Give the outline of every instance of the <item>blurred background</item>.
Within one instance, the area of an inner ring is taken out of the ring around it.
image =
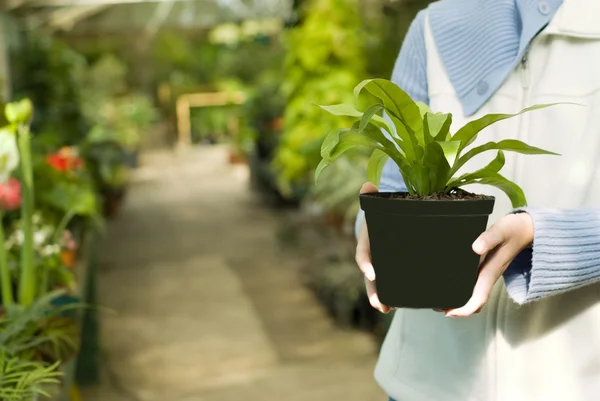
[[[0,0],[0,92],[3,103],[28,98],[33,104],[31,147],[35,192],[34,236],[54,228],[60,235],[41,242],[37,262],[43,291],[64,290],[54,303],[80,301],[92,306],[60,320],[29,316],[31,327],[20,339],[36,338],[52,329],[56,344],[69,352],[51,352],[32,344],[26,360],[57,362],[61,377],[48,391],[53,400],[118,401],[336,400],[353,401],[385,400],[372,375],[379,347],[391,318],[372,309],[365,295],[362,276],[354,262],[354,219],[359,208],[357,192],[366,178],[366,155],[358,151],[325,170],[317,186],[313,179],[324,135],[346,123],[314,106],[350,101],[353,87],[368,77],[389,78],[406,30],[417,12],[428,5],[428,0]],[[3,214],[3,229],[13,278],[23,269],[18,258],[24,215],[14,211]],[[0,369],[11,351],[6,333],[17,325],[12,317],[0,323]],[[43,256],[47,245],[57,246],[52,258]],[[8,393],[0,399],[30,401]],[[0,382],[0,391],[14,385]]]

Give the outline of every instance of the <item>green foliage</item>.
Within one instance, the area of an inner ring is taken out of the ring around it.
[[[92,223],[99,223],[99,214],[98,201],[93,179],[88,169],[83,166],[62,171],[57,170],[48,164],[47,159],[43,154],[33,153],[33,169],[36,188],[35,197],[36,208],[51,216],[52,220],[57,223],[66,214],[70,214],[89,218]]]
[[[18,357],[9,357],[6,352],[0,349],[0,399],[7,401],[30,401],[37,395],[49,397],[50,395],[43,387],[53,384],[58,384],[61,373],[57,371],[58,363],[48,366],[42,362],[25,360]]]
[[[290,30],[285,39],[287,51],[284,67],[285,79],[282,88],[287,100],[284,119],[285,130],[275,157],[274,165],[279,175],[279,186],[284,193],[289,193],[293,184],[310,185],[310,174],[319,163],[319,146],[323,138],[323,133],[334,129],[338,123],[337,119],[320,112],[310,104],[342,103],[351,101],[351,89],[357,81],[365,77],[365,62],[361,32],[362,24],[358,9],[358,2],[354,0],[308,0],[303,11],[304,16],[302,24]]]
[[[83,83],[80,88],[82,96],[81,102],[84,115],[91,124],[104,124],[111,117],[106,114],[110,111],[107,107],[111,100],[124,93],[126,89],[126,84],[127,66],[115,56],[111,54],[106,54],[100,58],[86,69],[83,74]]]
[[[349,117],[355,121],[351,128],[338,129],[329,134],[322,143],[321,152],[322,159],[315,173],[315,180],[324,168],[347,151],[356,147],[366,147],[373,150],[369,163],[368,172],[369,179],[378,184],[383,166],[388,159],[392,159],[397,165],[411,194],[424,196],[436,193],[446,193],[456,188],[475,183],[491,185],[501,189],[510,199],[515,208],[526,204],[525,195],[520,187],[498,173],[504,165],[504,150],[525,154],[556,154],[542,149],[530,146],[518,140],[505,140],[498,142],[490,142],[467,150],[483,129],[499,121],[552,105],[538,105],[527,108],[515,114],[489,114],[466,124],[453,135],[450,132],[451,114],[433,113],[426,105],[414,102],[407,93],[390,81],[381,78],[362,81],[354,90],[354,104],[341,104],[321,107],[331,114]],[[489,150],[497,150],[497,157],[484,168],[455,178],[458,169],[475,156]],[[384,111],[389,120],[384,120],[379,111]]]
[[[77,349],[78,344],[75,331],[71,329],[63,330],[56,330],[57,322],[67,318],[64,313],[81,308],[82,304],[72,303],[59,307],[55,305],[64,294],[60,291],[55,291],[41,296],[28,306],[16,304],[10,307],[5,308],[5,315],[0,318],[0,345],[9,355],[21,357],[25,359],[34,360],[50,357],[54,363],[58,361],[57,356],[69,354],[73,355]],[[68,318],[72,325],[74,324],[73,320]]]
[[[342,157],[328,169],[324,171],[318,183],[311,188],[311,192],[319,201],[322,206],[328,211],[336,211],[342,214],[346,222],[350,222],[354,220],[359,209],[356,193],[358,188],[364,183],[364,179],[367,169],[366,163],[362,159],[358,157],[351,159],[347,157]]]
[[[81,98],[80,85],[83,72],[86,66],[85,59],[60,40],[48,35],[41,35],[30,32],[26,32],[13,50],[15,55],[10,57],[14,98],[28,97],[35,106],[31,129],[41,135],[51,134],[60,146],[75,143],[83,137],[87,129],[87,124],[81,108]]]
[[[82,153],[87,161],[88,167],[100,191],[108,189],[121,189],[125,187],[129,178],[129,169],[125,163],[126,155],[124,150],[118,142],[99,136],[90,135],[90,136],[82,148]]]
[[[0,319],[0,399],[8,401],[29,401],[36,395],[50,396],[47,391],[47,386],[59,383],[59,378],[63,375],[57,370],[60,363],[59,358],[73,356],[77,348],[76,330],[72,319],[65,317],[66,312],[80,307],[80,305],[73,303],[60,307],[54,305],[64,293],[55,292],[44,295],[37,299],[30,306],[14,305],[5,308],[5,313]],[[51,360],[50,364],[45,360]]]

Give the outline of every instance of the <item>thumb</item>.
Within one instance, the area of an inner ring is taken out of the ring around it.
[[[370,182],[365,182],[361,188],[360,193],[361,194],[374,193],[378,192],[378,188],[374,184]]]

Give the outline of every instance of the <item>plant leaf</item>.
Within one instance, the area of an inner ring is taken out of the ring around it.
[[[333,149],[337,144],[339,142],[339,138],[341,133],[349,131],[350,129],[345,128],[343,129],[338,129],[328,134],[323,141],[321,145],[321,157],[324,159],[328,159],[330,154]]]
[[[363,113],[358,110],[352,105],[343,103],[344,104],[326,105],[319,105],[320,108],[328,112],[333,115],[339,116],[343,116],[354,117],[358,118],[362,117]]]
[[[405,152],[406,144],[401,141],[395,141],[393,142],[388,139],[382,131],[375,126],[368,124],[363,130],[359,132],[368,137],[381,144],[384,148],[389,150],[388,154],[396,160],[398,158],[391,156],[395,153],[398,153],[398,157],[406,158]]]
[[[383,168],[387,162],[390,158],[387,154],[377,148],[372,154],[369,160],[368,167],[368,180],[377,186],[379,186],[381,176]]]
[[[320,176],[322,171],[330,164],[331,164],[329,160],[325,159],[322,159],[319,163],[315,171],[315,185],[317,184],[319,176]]]
[[[452,114],[435,113],[427,113],[424,118],[424,130],[430,135],[437,141],[445,141],[449,132],[452,121]]]
[[[430,142],[427,146],[423,163],[425,176],[421,177],[425,186],[422,190],[423,191],[422,195],[426,195],[430,193],[440,192],[444,190],[446,185],[448,174],[450,170],[450,166],[447,161],[443,150],[439,142]]]
[[[449,166],[453,166],[457,157],[461,141],[438,141],[438,143],[442,149],[445,157],[449,165]]]
[[[451,175],[453,175],[466,163],[475,156],[486,151],[493,150],[509,151],[523,154],[534,155],[559,155],[559,154],[529,145],[521,141],[512,139],[504,140],[498,142],[490,142],[476,147],[470,150],[458,159],[452,168]]]
[[[422,102],[416,102],[417,106],[418,106],[420,111],[421,117],[422,119],[427,114],[425,113],[431,112],[431,110],[427,104]]]
[[[329,156],[329,161],[334,161],[344,153],[350,149],[359,146],[363,146],[373,148],[382,148],[377,142],[370,138],[364,135],[360,134],[353,129],[347,131],[340,134],[338,143],[332,150]]]
[[[376,115],[376,113],[377,113],[383,109],[383,106],[379,104],[374,104],[367,108],[363,114],[361,118],[359,128],[359,132],[362,132],[371,121],[372,117]]]
[[[417,160],[421,160],[424,154],[424,148],[420,146],[415,132],[409,129],[405,123],[394,115],[388,114],[396,129],[397,138],[395,138],[396,143],[402,148],[408,160],[412,163],[416,162]]]
[[[338,116],[342,116],[349,117],[358,118],[362,120],[365,113],[370,112],[370,114],[367,120],[372,122],[378,127],[387,131],[391,134],[393,133],[393,129],[389,122],[382,117],[376,114],[378,110],[373,111],[369,111],[374,105],[368,108],[364,113],[356,109],[353,105],[349,104],[338,104],[334,105],[329,105],[327,106],[319,105],[320,108],[328,112],[333,115]]]
[[[414,102],[410,96],[391,81],[383,79],[370,79],[362,81],[354,90],[355,101],[358,105],[360,96],[362,91],[366,90],[374,96],[380,99],[385,109],[405,123],[408,128],[414,132],[416,132],[422,129],[422,124],[421,113],[418,105]]]
[[[476,138],[479,132],[491,125],[497,122],[523,114],[527,112],[549,107],[550,107],[561,103],[555,103],[551,104],[542,104],[536,105],[526,108],[515,114],[489,114],[468,123],[458,130],[452,138],[454,140],[458,140],[462,142],[460,150],[462,151],[465,147],[471,144]]]
[[[446,189],[450,190],[450,189],[464,185],[463,183],[467,181],[471,181],[475,179],[481,178],[498,173],[502,168],[505,164],[505,157],[503,151],[499,150],[497,156],[489,164],[482,168],[474,172],[464,174],[448,183]]]
[[[475,183],[493,186],[503,191],[509,198],[511,202],[513,208],[523,207],[527,205],[526,198],[522,189],[515,183],[507,179],[501,175],[497,173],[463,184],[464,185]]]

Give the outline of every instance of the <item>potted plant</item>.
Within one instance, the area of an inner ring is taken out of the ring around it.
[[[377,185],[384,165],[390,158],[396,163],[409,192],[364,194],[360,196],[360,206],[364,210],[371,244],[372,262],[376,273],[378,294],[382,303],[396,307],[449,309],[463,306],[470,297],[477,278],[480,257],[472,251],[471,244],[486,228],[489,215],[493,211],[494,197],[465,192],[461,187],[474,183],[492,185],[506,193],[514,207],[525,206],[526,199],[522,189],[499,173],[505,163],[504,150],[526,154],[556,154],[512,139],[471,147],[479,132],[494,123],[523,113],[551,105],[538,105],[527,108],[515,114],[490,114],[470,122],[451,134],[452,114],[433,113],[425,104],[414,102],[407,93],[390,81],[381,78],[362,81],[354,90],[354,103],[320,107],[332,114],[356,119],[352,127],[331,132],[322,143],[321,152],[322,159],[315,173],[315,180],[324,168],[351,148],[363,146],[373,149],[368,166],[369,180]],[[497,151],[497,156],[483,169],[459,175],[455,174],[467,161],[486,151]],[[390,118],[384,119],[379,112],[384,112]]]

